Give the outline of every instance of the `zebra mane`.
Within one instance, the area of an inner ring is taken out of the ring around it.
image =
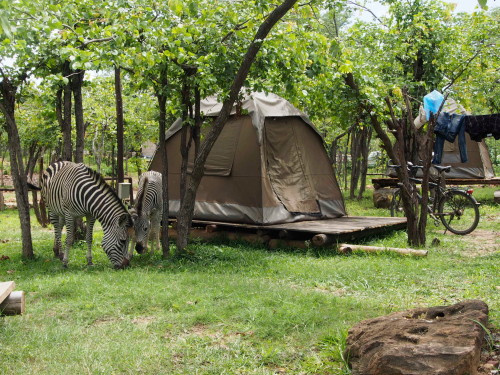
[[[94,181],[105,189],[110,192],[110,193],[118,203],[122,206],[124,210],[128,213],[127,209],[120,198],[118,196],[114,189],[105,181],[101,174],[82,163],[81,165],[84,167],[89,175]]]

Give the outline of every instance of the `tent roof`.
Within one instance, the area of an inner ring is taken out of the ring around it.
[[[306,114],[296,108],[286,100],[275,94],[269,93],[255,92],[244,96],[240,103],[243,110],[247,111],[251,118],[253,125],[257,130],[259,143],[262,141],[262,134],[264,126],[265,118],[270,117],[279,117],[298,116],[309,125],[317,132],[317,131]],[[222,103],[218,101],[217,96],[211,96],[201,100],[201,111],[204,116],[213,117],[217,116],[222,108]],[[182,126],[182,121],[178,118],[168,130],[166,134],[167,139],[178,131]],[[236,110],[234,105],[231,114],[235,114]]]

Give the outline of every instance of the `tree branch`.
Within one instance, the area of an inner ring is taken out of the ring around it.
[[[360,8],[370,13],[374,18],[375,19],[382,25],[386,27],[388,26],[382,22],[370,9],[364,6],[353,1],[348,0],[347,3],[351,4]]]

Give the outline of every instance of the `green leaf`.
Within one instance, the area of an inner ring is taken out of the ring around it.
[[[478,0],[478,2],[481,8],[486,10],[488,9],[487,4],[487,0]]]
[[[178,16],[181,16],[183,13],[183,2],[180,0],[169,0],[168,3],[169,8]]]

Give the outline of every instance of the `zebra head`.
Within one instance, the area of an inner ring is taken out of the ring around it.
[[[149,213],[144,210],[144,205],[146,197],[148,186],[148,178],[146,177],[142,182],[142,188],[139,189],[138,195],[136,199],[136,204],[134,208],[130,210],[133,219],[135,232],[135,249],[137,253],[142,254],[147,249],[149,234],[151,227],[151,221]]]
[[[134,219],[135,236],[136,242],[135,249],[137,253],[142,254],[147,248],[147,244],[150,230],[151,226],[151,223],[149,215],[137,215]]]
[[[133,219],[129,213],[123,213],[113,221],[112,225],[108,228],[104,228],[104,233],[102,241],[102,247],[113,265],[117,270],[128,266],[130,262],[130,257],[128,253],[129,234],[133,227]]]

